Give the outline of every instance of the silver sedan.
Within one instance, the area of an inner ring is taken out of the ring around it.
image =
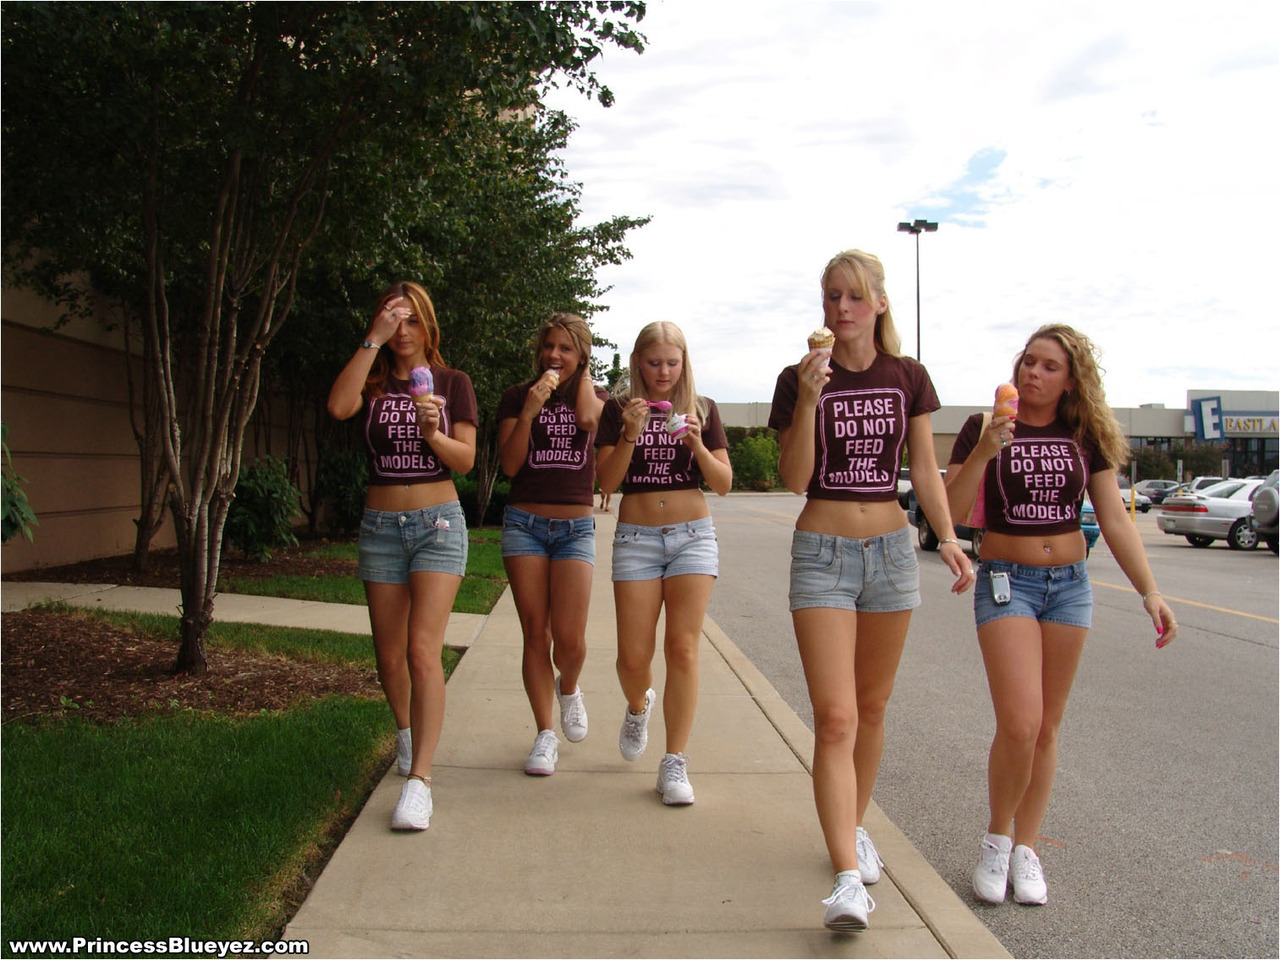
[[[1250,496],[1263,480],[1227,479],[1196,492],[1166,498],[1156,523],[1164,533],[1184,536],[1193,547],[1207,547],[1215,540],[1226,539],[1230,548],[1248,550],[1255,548],[1258,542],[1258,536],[1249,523]]]

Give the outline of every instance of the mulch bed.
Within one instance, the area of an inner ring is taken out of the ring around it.
[[[209,650],[209,673],[196,677],[173,673],[178,643],[117,629],[84,614],[29,610],[3,614],[3,642],[0,651],[0,716],[5,724],[74,716],[104,724],[155,711],[194,709],[241,715],[282,708],[329,694],[382,697],[374,669],[313,663],[241,652]],[[99,583],[178,588],[177,551],[156,551],[146,573],[133,573],[130,557],[105,558],[57,568],[43,568],[5,575],[5,580]],[[219,577],[265,578],[279,574],[308,575],[355,575],[355,562],[312,556],[317,543],[303,543],[299,547],[278,551],[271,560],[261,564],[224,556]]]

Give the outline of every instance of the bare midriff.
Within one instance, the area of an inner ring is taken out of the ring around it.
[[[806,503],[796,523],[796,529],[808,532],[855,539],[869,539],[891,533],[907,525],[906,515],[897,501],[837,501],[811,498]]]
[[[368,487],[365,502],[367,508],[384,512],[401,512],[417,510],[435,506],[459,499],[454,482],[450,479],[436,482],[384,485],[372,485]]]
[[[685,489],[681,490],[651,491],[624,494],[619,511],[618,521],[643,526],[656,526],[693,521],[711,516],[710,510],[703,492],[699,489]]]
[[[981,560],[1000,560],[1032,566],[1054,566],[1072,564],[1085,560],[1087,551],[1082,531],[1040,536],[1004,534],[988,530],[982,541],[980,555]]]

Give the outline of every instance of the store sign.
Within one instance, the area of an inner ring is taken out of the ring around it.
[[[1204,442],[1220,441],[1224,439],[1221,408],[1221,397],[1206,397],[1193,400],[1191,405],[1195,426],[1195,433],[1197,440]]]
[[[1280,433],[1280,418],[1275,415],[1246,415],[1240,416],[1227,414],[1222,417],[1223,430],[1225,434],[1246,435],[1269,435],[1274,436]]]

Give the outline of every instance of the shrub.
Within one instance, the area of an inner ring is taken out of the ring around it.
[[[317,469],[315,500],[324,505],[324,518],[330,534],[349,536],[357,531],[363,513],[367,483],[367,459],[362,451],[326,450]]]
[[[470,474],[466,476],[455,474],[454,481],[469,530],[486,525],[497,525],[501,523],[503,513],[508,502],[510,490],[510,480],[501,477],[495,481],[490,501],[482,522],[478,515],[479,509],[477,484]]]
[[[301,493],[289,478],[285,463],[276,457],[264,456],[242,471],[227,515],[224,536],[246,556],[260,562],[270,559],[274,548],[298,544],[292,525],[300,510]]]
[[[767,491],[776,488],[780,483],[777,466],[779,455],[779,445],[771,430],[746,436],[739,442],[731,446],[729,454],[734,473],[734,488],[742,490]]]
[[[20,533],[29,541],[33,540],[32,527],[38,525],[38,521],[21,484],[26,483],[26,478],[16,474],[13,469],[11,454],[7,444],[7,424],[0,424],[0,449],[2,453],[3,463],[0,472],[2,479],[2,516],[0,522],[2,529],[2,542],[6,543],[15,535]]]

